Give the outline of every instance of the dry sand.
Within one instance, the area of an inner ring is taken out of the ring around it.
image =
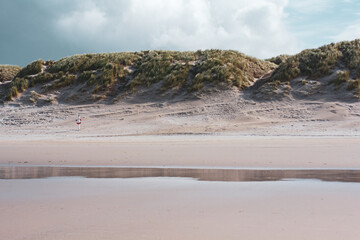
[[[64,138],[68,139],[105,137],[110,138],[121,136],[165,135],[178,134],[215,134],[271,136],[360,136],[360,102],[347,102],[316,100],[291,100],[259,102],[250,100],[241,93],[234,91],[228,91],[197,99],[178,101],[151,102],[146,99],[131,99],[108,105],[101,104],[81,105],[56,105],[44,106],[40,108],[26,105],[16,106],[10,104],[0,108],[0,139],[19,138],[30,138],[46,136],[52,139]],[[75,120],[79,112],[83,119],[82,129],[80,133],[76,131]]]
[[[360,102],[347,102],[316,100],[291,100],[259,102],[247,99],[246,94],[235,91],[228,91],[185,101],[148,102],[146,98],[127,99],[111,105],[54,105],[39,107],[25,105],[17,106],[9,104],[0,108],[0,164],[80,165],[169,166],[291,167],[302,168],[317,168],[321,167],[344,168],[359,167],[360,119]],[[79,112],[83,119],[82,129],[78,133],[75,121]]]

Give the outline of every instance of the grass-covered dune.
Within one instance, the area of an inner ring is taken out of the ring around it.
[[[254,80],[275,69],[276,65],[270,62],[250,57],[236,51],[207,50],[192,52],[160,51],[152,51],[94,54],[85,54],[68,57],[55,61],[45,61],[39,60],[31,63],[20,71],[8,87],[6,99],[8,100],[18,97],[19,93],[23,92],[30,88],[34,88],[35,95],[44,94],[71,89],[75,92],[66,97],[70,98],[77,93],[88,95],[88,99],[97,100],[127,92],[135,92],[139,89],[155,88],[160,94],[168,91],[177,92],[186,92],[190,93],[199,91],[207,87],[220,87],[227,88],[234,87],[242,89],[250,85]]]
[[[204,92],[209,93],[217,89],[245,89],[251,93],[246,95],[258,100],[276,100],[285,97],[314,98],[348,100],[356,100],[360,95],[360,40],[354,40],[326,45],[316,49],[307,49],[293,56],[283,55],[265,60],[260,60],[235,51],[227,50],[211,50],[191,52],[165,51],[149,51],[75,55],[55,61],[36,60],[23,68],[15,67],[10,71],[10,67],[6,66],[7,70],[6,80],[13,79],[10,83],[1,84],[0,99],[6,101],[19,98],[23,102],[38,103],[39,101],[72,103],[83,102],[94,102],[106,99],[111,101],[119,97],[140,94],[149,97],[164,97],[191,95]],[[255,80],[264,77],[260,82]]]
[[[360,39],[357,40],[334,43],[314,49],[307,49],[293,56],[287,56],[285,55],[270,59],[268,60],[280,65],[274,72],[271,77],[259,90],[264,94],[272,94],[281,93],[285,95],[293,90],[296,84],[299,83],[298,89],[302,88],[303,95],[309,95],[320,94],[327,86],[327,90],[332,89],[335,94],[344,95],[344,91],[339,91],[343,89],[349,92],[355,97],[359,97],[360,77]]]
[[[21,69],[21,67],[20,66],[4,65],[0,65],[0,82],[3,82],[10,81],[18,74]]]
[[[349,42],[345,42],[335,43],[318,48],[305,50],[298,54],[287,58],[274,73],[272,77],[272,80],[289,81],[300,76],[303,76],[311,78],[319,78],[330,74],[337,68],[346,69],[351,74],[348,76],[356,77],[360,77],[360,39]]]

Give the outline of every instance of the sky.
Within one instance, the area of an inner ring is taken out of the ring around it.
[[[295,54],[304,49],[315,48],[329,43],[360,38],[360,0],[354,0],[30,0],[0,0],[0,64],[10,64],[24,66],[37,59],[54,60],[75,54],[108,52],[154,50],[173,50],[186,51],[210,49],[230,49],[239,51],[251,56],[264,59],[282,54]]]

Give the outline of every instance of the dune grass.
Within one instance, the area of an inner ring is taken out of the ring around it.
[[[0,82],[10,81],[19,73],[22,68],[20,66],[4,65],[0,65]]]
[[[350,75],[349,71],[345,71],[341,72],[338,72],[334,80],[330,82],[336,86],[342,85],[344,83],[348,82],[350,79]]]
[[[38,60],[31,63],[19,72],[16,78],[9,88],[8,97],[10,99],[16,96],[27,88],[46,84],[48,91],[55,90],[74,85],[83,84],[87,92],[93,94],[106,94],[119,85],[125,86],[123,91],[134,91],[138,88],[148,88],[154,84],[161,83],[158,87],[159,92],[182,89],[189,92],[199,91],[205,86],[214,87],[218,86],[235,87],[242,89],[251,84],[257,78],[272,70],[277,66],[273,63],[256,59],[235,51],[213,50],[191,52],[161,51],[126,52],[120,53],[86,54],[72,56],[55,61],[46,61]]]
[[[240,90],[248,87],[258,78],[274,70],[268,82],[274,82],[276,87],[285,84],[299,77],[303,77],[302,84],[306,86],[307,80],[315,80],[339,72],[329,83],[334,85],[336,89],[342,89],[344,85],[348,91],[360,92],[360,40],[349,41],[329,44],[316,49],[307,49],[293,56],[282,55],[266,60],[260,60],[232,50],[209,50],[192,52],[166,51],[153,51],[87,54],[76,55],[64,58],[57,61],[48,61],[38,60],[31,63],[23,69],[19,67],[7,67],[5,72],[0,66],[0,75],[6,72],[4,79],[14,79],[7,87],[7,99],[12,99],[29,87],[39,86],[42,91],[62,91],[62,88],[75,88],[83,94],[88,94],[93,99],[104,98],[118,94],[135,92],[139,90],[143,91],[149,89],[163,93],[169,91],[195,93],[204,89],[208,90],[214,88],[236,88]]]
[[[23,78],[29,75],[33,75],[37,74],[41,72],[44,61],[40,60],[38,60],[31,63],[21,70],[17,75],[17,77]]]
[[[276,64],[279,65],[284,62],[290,57],[292,56],[289,55],[281,55],[267,59],[266,60],[268,61]]]
[[[329,44],[316,49],[311,49],[305,50],[298,54],[287,58],[284,62],[282,62],[271,78],[274,81],[278,80],[281,81],[290,81],[298,77],[302,76],[315,79],[331,74],[336,68],[347,69],[351,77],[360,71],[360,39],[356,40]]]
[[[216,86],[222,84],[230,87],[234,86],[240,89],[250,85],[254,80],[255,77],[259,77],[275,68],[275,64],[249,57],[241,53],[234,51],[212,50],[189,52],[180,52],[158,51],[150,52],[139,61],[135,66],[134,79],[129,83],[131,89],[137,86],[144,86],[148,87],[153,84],[158,82],[163,81],[161,89],[164,91],[175,88],[186,88],[189,92],[199,91],[206,85]]]
[[[23,78],[19,78],[17,77],[10,83],[9,87],[8,94],[6,97],[7,100],[10,100],[18,96],[18,94],[24,91],[28,88],[28,80]]]

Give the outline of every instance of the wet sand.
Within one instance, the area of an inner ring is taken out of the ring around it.
[[[0,239],[29,240],[107,240],[204,239],[208,240],[229,239],[244,239],[248,240],[271,239],[283,240],[287,239],[316,240],[360,239],[360,230],[358,226],[360,215],[360,185],[357,181],[360,164],[360,137],[257,137],[235,136],[206,136],[150,136],[144,137],[88,138],[64,139],[33,136],[0,140],[0,169],[10,168],[13,173],[0,171],[6,179],[0,179]],[[146,166],[146,170],[134,171],[130,178],[90,178],[110,176],[117,166],[132,168]],[[286,180],[282,181],[260,181],[243,174],[248,172],[228,171],[235,168],[250,168],[257,177],[270,174],[270,180]],[[284,174],[278,178],[275,168],[301,169],[302,180],[291,180],[287,178],[299,178],[299,175]],[[54,178],[18,179],[16,167],[27,166],[28,178],[59,176]],[[330,179],[317,177],[325,181],[313,180],[313,169],[317,171],[331,171]],[[60,169],[67,166],[73,166],[69,176],[82,176],[88,178],[68,177]],[[97,170],[96,166],[113,166],[111,171]],[[89,176],[83,171],[88,166],[92,166],[93,172]],[[192,169],[190,174],[181,174],[184,169]],[[342,174],[346,182],[337,182]],[[41,164],[44,168],[30,168]],[[163,170],[169,167],[177,170]],[[59,167],[51,170],[51,166]]]
[[[22,180],[0,180],[0,227],[0,239],[13,239],[40,240],[44,239],[93,240],[102,239],[106,240],[125,239],[129,240],[146,239],[205,239],[209,240],[228,239],[245,239],[249,240],[270,239],[298,239],[317,240],[360,239],[360,231],[357,223],[360,216],[360,183],[325,182],[313,180],[266,182],[220,182],[198,181],[186,178],[143,178],[121,179],[94,179],[74,177]]]
[[[160,136],[105,138],[68,138],[64,139],[42,138],[37,138],[33,136],[27,141],[25,137],[20,139],[0,140],[0,165],[12,164],[27,165],[56,165],[127,166],[196,166],[223,167],[286,168],[360,168],[359,155],[360,157],[360,137],[268,137],[234,136]]]

